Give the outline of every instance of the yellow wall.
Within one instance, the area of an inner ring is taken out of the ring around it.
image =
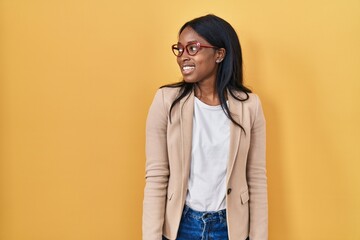
[[[228,20],[238,30],[244,53],[246,83],[262,98],[268,126],[268,170],[269,186],[270,240],[360,240],[360,62],[360,0],[253,1],[221,0],[147,1],[39,0],[34,1],[14,0],[0,0],[0,240],[90,240],[141,239],[141,213],[144,179],[144,126],[147,110],[157,86],[181,79],[169,46],[177,40],[177,31],[185,21],[207,13],[214,13]]]

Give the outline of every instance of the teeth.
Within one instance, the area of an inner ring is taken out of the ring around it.
[[[183,68],[182,66],[183,70],[191,70],[195,68],[192,66],[183,66]]]

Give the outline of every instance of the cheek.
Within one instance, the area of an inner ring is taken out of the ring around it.
[[[203,69],[208,71],[211,72],[215,69],[217,65],[214,59],[210,58],[206,58],[208,59],[203,59],[203,61],[201,61],[201,68],[203,68]]]
[[[208,66],[209,67],[214,66],[216,63],[216,57],[215,55],[211,53],[208,53],[202,57],[199,61],[203,62],[201,63]]]

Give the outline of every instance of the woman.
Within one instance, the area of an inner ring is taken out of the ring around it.
[[[241,47],[236,33],[229,23],[213,14],[191,20],[183,25],[179,32],[178,43],[173,45],[172,49],[183,77],[182,82],[162,87],[158,90],[148,113],[146,132],[146,182],[143,207],[143,240],[175,239],[180,240],[202,239],[261,240],[267,239],[268,218],[267,213],[267,187],[265,159],[265,120],[259,98],[243,85]]]

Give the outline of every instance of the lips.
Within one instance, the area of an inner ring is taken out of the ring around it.
[[[181,68],[182,73],[185,75],[192,73],[195,69],[195,65],[190,65],[186,64],[188,65],[182,65]]]

